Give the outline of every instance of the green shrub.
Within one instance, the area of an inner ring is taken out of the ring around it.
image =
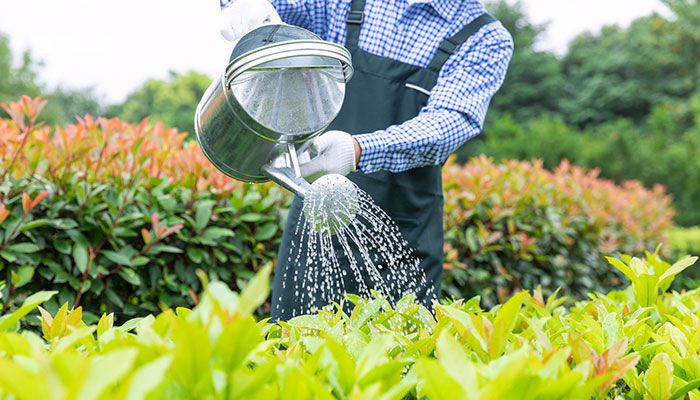
[[[34,399],[92,398],[129,399],[156,398],[181,399],[201,398],[388,399],[517,399],[587,399],[591,398],[674,399],[700,397],[700,316],[700,291],[664,293],[674,277],[697,260],[689,257],[671,265],[660,260],[657,254],[647,254],[647,260],[628,258],[610,261],[632,279],[632,288],[606,295],[594,294],[567,310],[556,295],[545,298],[540,290],[519,293],[503,305],[483,311],[477,298],[437,306],[435,317],[408,297],[393,307],[380,297],[372,299],[350,298],[357,305],[350,316],[335,307],[277,324],[255,320],[250,313],[267,298],[270,268],[266,268],[238,295],[219,282],[211,283],[194,310],[180,309],[116,324],[113,314],[104,314],[96,324],[81,323],[82,309],[63,306],[53,315],[41,309],[42,335],[30,331],[16,332],[17,321],[55,293],[43,291],[28,298],[20,309],[0,319],[0,394],[3,398]]]
[[[618,285],[620,276],[600,262],[604,255],[615,252],[635,253],[663,242],[665,230],[670,226],[673,215],[669,199],[660,187],[648,191],[637,182],[628,182],[621,186],[597,177],[597,171],[587,171],[564,162],[552,172],[544,169],[541,162],[535,163],[510,161],[498,165],[482,156],[462,165],[449,163],[444,170],[447,259],[444,289],[455,298],[480,295],[487,306],[502,301],[521,288],[529,289],[542,285],[547,293],[559,288],[570,294],[581,296],[593,290],[605,291]]]
[[[0,298],[5,309],[14,310],[29,293],[56,287],[60,294],[45,306],[53,312],[65,301],[81,305],[89,322],[105,310],[115,311],[120,318],[156,312],[161,304],[173,307],[194,305],[198,289],[197,269],[236,288],[242,286],[261,266],[274,260],[290,195],[274,185],[247,185],[236,182],[215,171],[194,143],[185,142],[185,135],[156,123],[133,125],[114,119],[83,118],[64,129],[41,126],[36,118],[43,102],[26,98],[6,106],[10,119],[0,119],[0,272]],[[447,249],[445,294],[459,298],[481,293],[485,305],[494,305],[499,294],[503,300],[517,288],[534,288],[541,283],[547,294],[560,286],[566,293],[585,293],[593,288],[607,289],[619,283],[609,269],[599,265],[603,254],[653,247],[661,241],[672,212],[661,190],[648,191],[633,182],[619,187],[571,167],[551,174],[537,165],[522,163],[495,164],[480,158],[461,168],[451,163],[445,170]]]
[[[64,129],[50,130],[37,124],[35,117],[43,104],[26,98],[7,107],[13,119],[0,121],[0,233],[0,269],[6,278],[0,280],[0,297],[3,309],[15,309],[29,293],[49,288],[58,290],[58,294],[46,307],[53,312],[65,301],[82,306],[89,322],[105,310],[116,311],[120,318],[156,313],[161,303],[170,307],[193,305],[200,287],[196,273],[199,268],[213,279],[220,279],[237,288],[273,257],[278,245],[279,230],[289,199],[280,188],[269,185],[246,185],[236,183],[207,169],[208,164],[195,144],[183,142],[184,136],[159,124],[134,126],[118,121],[86,118]]]
[[[668,234],[670,239],[670,243],[673,250],[678,254],[700,254],[700,227],[684,228],[678,227],[670,230]]]
[[[673,254],[677,257],[681,257],[690,254],[700,254],[700,227],[686,228],[677,227],[669,230],[668,233],[670,245]],[[700,272],[698,269],[694,269],[691,273],[684,275],[678,282],[678,287],[700,287]]]
[[[261,266],[270,261],[278,246],[278,232],[282,217],[279,207],[286,201],[281,189],[271,187],[264,195],[254,186],[240,186],[224,199],[206,191],[196,193],[186,187],[154,179],[149,186],[137,185],[130,189],[118,189],[106,184],[88,183],[75,179],[60,185],[48,182],[19,180],[9,187],[9,196],[5,198],[10,213],[0,227],[0,267],[6,266],[7,279],[2,291],[4,308],[14,309],[21,302],[25,294],[48,288],[55,288],[60,292],[47,307],[55,311],[65,301],[82,305],[89,319],[107,310],[115,310],[120,318],[138,316],[158,311],[160,303],[172,307],[193,305],[200,287],[196,272],[200,268],[212,279],[223,280],[235,288],[248,280]],[[22,201],[23,196],[39,200],[35,206],[24,208]]]

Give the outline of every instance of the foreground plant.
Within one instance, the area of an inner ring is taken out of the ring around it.
[[[395,399],[414,398],[445,399],[571,399],[604,398],[661,399],[700,398],[700,291],[661,293],[676,273],[698,260],[690,257],[672,265],[661,264],[657,254],[647,254],[647,258],[611,261],[623,270],[638,270],[660,283],[653,290],[657,296],[641,296],[637,286],[606,295],[596,294],[566,310],[564,298],[553,295],[545,299],[540,289],[519,293],[504,304],[487,311],[481,308],[479,298],[438,305],[434,316],[408,296],[393,306],[378,294],[372,300],[348,296],[355,306],[351,315],[344,314],[342,305],[332,305],[314,315],[302,316],[286,322],[255,321],[252,311],[267,298],[270,266],[254,278],[239,296],[220,282],[209,283],[200,303],[192,310],[181,308],[115,325],[114,314],[104,314],[94,326],[81,322],[81,309],[62,306],[54,316],[41,309],[41,335],[31,330],[17,331],[21,319],[56,293],[43,291],[28,298],[18,310],[0,318],[0,398],[41,399],[246,398]]]

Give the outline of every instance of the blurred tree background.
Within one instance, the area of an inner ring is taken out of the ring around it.
[[[678,223],[687,226],[700,224],[700,127],[700,21],[700,0],[665,0],[673,15],[669,18],[656,14],[637,19],[627,29],[609,25],[597,33],[583,33],[572,41],[565,54],[558,56],[550,52],[537,50],[538,41],[547,26],[538,26],[529,21],[520,3],[501,1],[492,2],[489,8],[513,34],[516,48],[506,82],[493,101],[483,134],[466,144],[458,153],[463,161],[479,154],[486,154],[497,159],[542,159],[546,167],[553,168],[564,158],[584,167],[599,168],[602,176],[618,181],[638,179],[648,186],[663,184],[674,197]]]
[[[513,34],[516,48],[506,82],[493,101],[483,134],[465,145],[458,153],[462,162],[481,153],[498,159],[542,159],[546,167],[553,168],[564,158],[580,166],[601,169],[601,175],[618,182],[636,178],[648,186],[663,184],[673,196],[678,213],[677,222],[682,225],[700,225],[700,128],[700,29],[700,0],[664,0],[673,14],[669,17],[654,14],[636,20],[626,28],[609,26],[596,33],[583,33],[573,40],[565,53],[560,55],[538,49],[538,43],[547,26],[531,23],[519,2],[497,0],[487,2],[487,7]],[[121,104],[103,104],[93,89],[49,88],[38,78],[41,64],[27,51],[13,58],[7,37],[0,35],[0,101],[15,99],[19,94],[42,95],[50,101],[44,116],[52,124],[64,124],[81,114],[116,116],[135,123],[147,117],[191,133],[195,106],[212,79],[196,72],[172,73],[165,80],[148,79]]]
[[[184,132],[194,133],[193,123],[196,106],[211,82],[211,78],[206,75],[195,72],[189,72],[182,74],[171,72],[167,80],[149,79],[140,87],[127,97],[126,101],[122,104],[110,106],[107,116],[117,116],[129,122],[138,122],[146,118],[165,122],[167,126],[176,128]]]

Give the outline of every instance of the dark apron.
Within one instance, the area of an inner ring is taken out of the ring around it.
[[[348,25],[346,47],[351,51],[355,75],[348,84],[343,109],[328,130],[341,130],[354,134],[369,133],[403,123],[417,116],[428,100],[428,94],[407,86],[416,86],[428,93],[437,82],[440,71],[448,59],[474,32],[495,19],[486,13],[467,25],[456,35],[443,41],[429,66],[424,68],[368,53],[358,47],[361,25],[364,20],[365,0],[354,0],[347,18]],[[374,201],[396,222],[404,238],[415,251],[413,255],[420,259],[420,268],[424,271],[427,283],[418,289],[416,295],[422,304],[429,306],[439,292],[443,265],[443,207],[441,166],[427,166],[399,173],[377,172],[369,174],[354,173],[347,176],[371,196]],[[311,302],[299,300],[300,282],[294,283],[294,276],[303,277],[304,260],[289,261],[293,241],[302,208],[302,200],[295,198],[291,206],[279,251],[274,280],[271,315],[274,320],[284,320],[313,311],[339,299],[318,298]],[[358,293],[359,287],[355,274],[348,270],[344,281],[346,293]],[[339,246],[335,249],[342,268],[349,269],[347,257]],[[363,272],[363,278],[367,284],[371,280]],[[303,249],[304,243],[294,243]]]

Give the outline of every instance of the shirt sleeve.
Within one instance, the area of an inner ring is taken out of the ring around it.
[[[280,17],[285,23],[301,27],[311,31],[320,36],[325,38],[327,27],[327,13],[326,0],[268,0],[276,9]],[[222,10],[238,0],[220,0],[220,5]]]
[[[414,168],[432,165],[440,165],[464,143],[481,132],[491,98],[501,86],[504,80],[513,50],[513,40],[507,30],[499,23],[493,23],[483,28],[463,45],[460,51],[450,58],[440,73],[437,84],[432,90],[427,104],[416,117],[400,125],[396,125],[380,131],[355,136],[362,149],[359,168],[364,173],[380,171],[400,172]]]

